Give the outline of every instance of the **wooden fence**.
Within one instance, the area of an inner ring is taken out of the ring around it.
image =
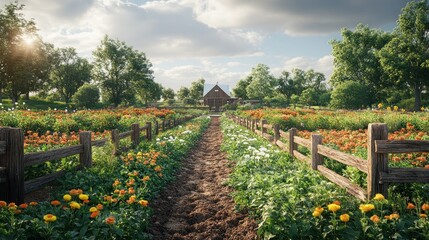
[[[24,137],[23,130],[19,128],[1,127],[0,130],[0,200],[4,200],[10,202],[23,203],[25,194],[38,189],[43,185],[52,181],[64,175],[66,171],[59,171],[48,175],[25,181],[24,170],[27,167],[79,154],[79,165],[75,168],[86,168],[92,166],[92,147],[97,147],[105,145],[110,140],[113,145],[113,155],[118,153],[120,139],[130,137],[134,146],[137,146],[141,140],[141,132],[144,132],[145,139],[149,141],[152,139],[152,134],[158,135],[159,131],[164,131],[180,124],[193,118],[195,116],[191,116],[173,120],[164,120],[161,124],[155,121],[153,126],[151,122],[147,122],[145,126],[141,127],[138,123],[132,124],[130,131],[119,133],[118,129],[111,130],[111,137],[99,140],[91,141],[91,131],[85,131],[79,132],[79,144],[42,152],[24,154]]]
[[[287,131],[282,131],[278,125],[269,125],[266,120],[259,120],[230,115],[229,118],[238,124],[243,126],[262,136],[284,150],[289,152],[294,157],[311,165],[312,169],[317,170],[328,179],[341,187],[354,196],[363,201],[374,197],[376,193],[380,193],[387,197],[389,183],[429,183],[429,169],[421,168],[389,168],[388,163],[388,153],[429,152],[429,141],[405,140],[388,140],[388,132],[387,125],[383,123],[373,123],[368,126],[368,148],[367,160],[348,154],[339,151],[322,145],[322,136],[318,134],[312,134],[310,139],[305,139],[297,136],[297,128],[292,128]],[[355,167],[362,172],[367,174],[367,189],[365,190],[356,184],[352,183],[348,178],[342,176],[323,165],[323,156],[324,156],[349,166]],[[311,155],[307,156],[298,151],[298,145],[305,147],[309,150]]]

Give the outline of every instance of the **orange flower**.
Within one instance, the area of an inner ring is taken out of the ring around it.
[[[141,181],[146,182],[150,180],[150,177],[148,176],[146,176],[141,179],[143,180]]]
[[[421,209],[424,211],[429,211],[429,204],[426,203],[422,205]]]
[[[34,206],[38,204],[39,203],[33,201],[29,203],[29,205]]]
[[[126,202],[129,204],[131,204],[135,202],[135,195],[131,196],[130,196],[128,200]]]
[[[99,204],[95,207],[99,210],[102,210],[103,209],[103,205],[101,204]]]
[[[96,212],[92,212],[90,215],[90,218],[96,218],[99,214],[101,212],[98,211],[94,211]]]
[[[162,167],[158,165],[153,169],[157,172],[158,172],[162,171]]]
[[[133,189],[132,187],[128,189],[128,193],[130,194],[134,194],[135,192],[134,187]]]
[[[417,207],[412,203],[408,203],[407,205],[407,209],[411,209],[409,210],[414,209]]]
[[[420,214],[419,217],[422,218],[427,218],[427,214]]]
[[[26,209],[28,206],[28,204],[24,203],[22,204],[20,204],[19,207],[23,209]]]
[[[340,215],[340,220],[343,222],[348,222],[350,220],[350,216],[347,214],[344,214]]]
[[[57,200],[53,200],[52,202],[51,200],[51,205],[56,206],[62,205],[61,204],[61,202]]]
[[[0,207],[6,207],[7,206],[7,202],[3,201],[0,201]]]
[[[105,223],[109,225],[113,225],[116,221],[115,217],[113,216],[109,216],[109,217],[105,219]]]
[[[332,204],[341,205],[341,202],[337,200],[336,200],[332,202],[334,203]]]
[[[139,203],[141,206],[147,207],[149,203],[147,200],[140,200]]]
[[[8,207],[11,208],[17,208],[17,205],[13,202],[12,202],[8,204]]]
[[[375,223],[378,223],[380,220],[380,218],[376,215],[374,215],[369,219]]]

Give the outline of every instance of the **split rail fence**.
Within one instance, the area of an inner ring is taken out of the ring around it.
[[[103,146],[110,140],[113,145],[113,154],[117,154],[119,149],[119,140],[129,137],[135,147],[141,142],[141,132],[145,133],[144,138],[149,141],[152,140],[152,134],[156,135],[161,131],[167,130],[195,117],[193,116],[188,116],[180,119],[170,120],[165,120],[160,123],[156,120],[152,126],[152,122],[147,122],[145,126],[140,127],[138,123],[132,124],[130,131],[120,133],[117,129],[111,130],[111,137],[93,141],[91,139],[91,131],[85,131],[79,132],[79,144],[42,152],[24,154],[24,137],[23,130],[19,128],[0,127],[0,200],[4,200],[8,202],[23,203],[26,194],[42,187],[43,185],[55,180],[65,174],[65,170],[56,172],[48,175],[25,181],[24,170],[27,167],[79,154],[79,165],[75,168],[80,169],[92,166],[92,147],[98,147]]]
[[[421,168],[391,168],[388,164],[388,153],[396,153],[429,152],[429,141],[405,140],[388,140],[388,129],[386,124],[382,123],[371,123],[368,127],[368,156],[366,160],[322,145],[322,136],[319,134],[311,134],[311,139],[305,139],[297,136],[298,129],[292,128],[287,131],[281,130],[277,124],[272,125],[268,124],[267,120],[259,120],[248,118],[242,118],[238,116],[228,115],[234,122],[247,128],[260,135],[298,159],[311,165],[312,169],[318,171],[331,181],[341,187],[346,189],[346,191],[362,201],[373,198],[375,194],[380,193],[387,197],[388,195],[388,187],[390,183],[429,183],[429,169]],[[349,166],[355,167],[362,172],[367,174],[367,189],[365,190],[358,185],[353,183],[347,178],[324,166],[323,161],[324,156]],[[298,151],[298,145],[305,147],[310,151],[310,155],[307,156]],[[286,139],[287,143],[282,142]],[[272,135],[268,133],[269,129]]]

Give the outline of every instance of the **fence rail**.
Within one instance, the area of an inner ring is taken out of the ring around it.
[[[246,124],[243,124],[243,118],[232,115],[228,115],[234,122],[250,129],[257,134],[271,141],[276,145],[298,159],[309,164],[313,169],[318,171],[332,182],[343,188],[352,195],[361,200],[371,199],[377,193],[381,193],[388,198],[388,183],[429,183],[429,170],[422,168],[389,168],[388,163],[388,153],[429,152],[429,141],[403,140],[396,140],[392,141],[388,140],[388,134],[387,125],[382,123],[373,123],[368,125],[368,156],[366,160],[331,148],[322,144],[322,136],[318,134],[312,134],[310,139],[305,139],[297,136],[297,128],[292,128],[287,131],[281,130],[277,124],[272,125],[268,124],[266,120],[246,119]],[[367,189],[365,190],[356,184],[352,183],[349,179],[335,172],[323,165],[323,156],[355,168],[368,175],[367,180]],[[298,145],[307,148],[311,155],[307,156],[298,151]],[[268,135],[268,129],[272,130],[273,135]]]
[[[160,125],[156,120],[153,126],[151,122],[148,122],[141,128],[138,123],[132,124],[130,131],[119,133],[118,129],[111,130],[111,137],[93,141],[91,139],[91,131],[85,131],[79,132],[79,144],[42,152],[24,154],[24,137],[23,130],[19,128],[0,127],[0,200],[4,200],[10,202],[23,203],[25,194],[38,189],[42,186],[64,175],[67,171],[63,170],[33,179],[24,181],[24,169],[31,166],[44,163],[48,161],[54,161],[66,157],[73,156],[79,154],[79,164],[76,169],[86,168],[92,166],[92,148],[102,146],[111,141],[113,146],[113,154],[117,154],[119,150],[119,141],[124,138],[130,137],[134,146],[137,146],[141,140],[141,132],[145,132],[144,139],[151,141],[153,132],[157,135],[161,130],[164,131],[178,125],[183,122],[191,119],[195,116],[189,116],[174,121],[168,120],[164,120]]]

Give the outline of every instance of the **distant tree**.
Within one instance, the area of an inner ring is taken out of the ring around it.
[[[250,84],[251,80],[252,80],[250,76],[247,76],[246,78],[239,80],[239,81],[234,89],[233,88],[233,93],[235,97],[240,98],[244,100],[245,100],[249,99],[246,89],[249,84]]]
[[[354,81],[346,81],[336,86],[332,92],[331,101],[330,105],[335,108],[340,109],[360,109],[363,107],[368,106],[369,102],[370,93],[367,87],[361,83]]]
[[[261,100],[265,97],[271,97],[274,95],[275,79],[271,74],[268,66],[263,64],[259,64],[253,68],[250,74],[251,81],[250,84],[246,87],[246,91],[249,98],[252,98]]]
[[[171,88],[166,88],[168,89],[163,89],[162,94],[162,98],[165,100],[174,99],[176,95],[173,89]]]
[[[300,97],[298,95],[294,94],[293,93],[291,97],[290,98],[291,105],[292,103],[295,109],[296,107],[296,105],[299,101]]]
[[[189,88],[190,92],[190,97],[198,101],[203,98],[203,93],[204,89],[205,79],[201,78],[191,83],[191,87]]]
[[[77,107],[93,108],[96,107],[99,102],[100,98],[100,92],[97,86],[89,84],[85,84],[81,86],[80,86],[72,98],[74,102],[75,102]]]
[[[78,56],[74,48],[59,48],[55,50],[56,60],[53,65],[50,76],[52,85],[58,92],[66,103],[67,104],[69,103],[72,97],[81,86],[86,83],[89,83],[91,79],[91,66],[87,60]]]
[[[334,40],[330,42],[333,48],[334,64],[334,71],[330,81],[331,85],[334,86],[338,85],[346,81],[355,81],[367,86],[367,89],[370,93],[371,98],[369,104],[382,101],[386,95],[385,89],[391,85],[388,77],[383,70],[378,58],[376,52],[384,47],[391,39],[391,34],[375,29],[371,29],[367,26],[359,24],[354,31],[347,29],[342,29],[341,33],[343,40]]]
[[[190,94],[190,90],[186,87],[183,86],[178,90],[177,95],[178,99],[183,102],[187,98],[189,98]]]
[[[423,91],[429,89],[429,37],[429,6],[427,0],[421,1],[411,1],[403,9],[399,17],[398,24],[395,30],[393,39],[379,51],[380,62],[384,70],[394,82],[395,86],[405,89],[409,88],[413,89],[414,95],[414,111],[420,111],[421,103],[421,96]]]
[[[149,102],[153,101],[157,101],[160,100],[162,93],[162,87],[160,84],[153,81],[148,81],[145,86],[143,86],[137,90],[137,97],[147,106]]]
[[[312,88],[306,88],[301,94],[299,100],[303,105],[306,105],[310,107],[318,104],[318,94],[316,89]]]

